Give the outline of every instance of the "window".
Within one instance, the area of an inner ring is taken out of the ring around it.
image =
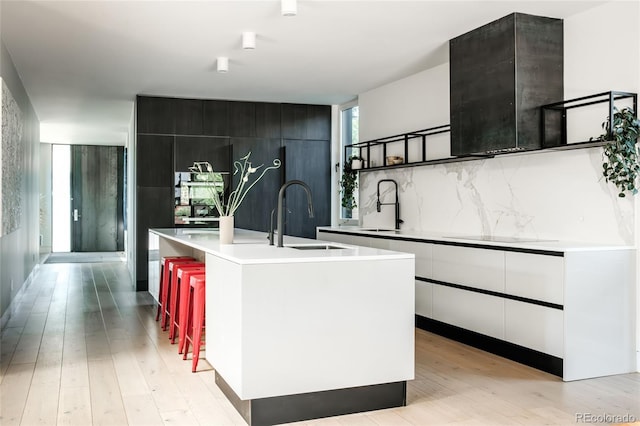
[[[341,165],[344,165],[351,155],[360,154],[357,152],[352,152],[351,148],[347,149],[345,154],[345,146],[359,142],[359,106],[354,102],[340,106],[340,139]],[[340,222],[343,223],[353,222],[357,225],[358,217],[358,211],[357,207],[353,208],[348,208],[342,207],[342,203],[340,202],[341,207],[340,212]],[[358,203],[358,190],[354,190],[354,198],[356,207]],[[343,178],[342,172],[343,167],[340,167],[340,182]],[[356,184],[357,186],[357,177]]]

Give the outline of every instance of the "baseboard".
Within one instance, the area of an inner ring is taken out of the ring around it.
[[[17,308],[25,292],[32,282],[39,269],[40,264],[36,264],[32,270],[27,278],[11,301],[9,305],[5,311],[0,318],[0,330],[4,330],[5,327],[8,323],[12,315]]]
[[[273,425],[355,413],[404,406],[406,405],[406,381],[307,393],[263,398],[248,400],[242,400],[216,371],[215,378],[215,383],[248,424],[252,426]]]
[[[529,366],[563,378],[563,360],[557,357],[482,334],[448,324],[418,315],[416,315],[416,327],[451,339]]]

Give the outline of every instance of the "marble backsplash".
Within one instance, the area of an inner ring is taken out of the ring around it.
[[[390,228],[394,226],[394,208],[390,205],[383,206],[378,214],[376,207],[378,180],[393,179],[398,183],[399,190],[401,229],[456,234],[500,236],[623,244],[634,244],[634,197],[618,198],[616,187],[604,181],[601,174],[602,147],[566,151],[549,151],[501,156],[491,159],[373,171],[360,174],[359,205],[360,222],[362,226]],[[383,182],[380,186],[382,203],[394,203],[394,185]]]

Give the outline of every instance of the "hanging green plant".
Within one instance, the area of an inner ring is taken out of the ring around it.
[[[599,136],[596,140],[605,141],[603,156],[603,174],[606,181],[614,183],[619,189],[618,197],[625,197],[627,191],[633,195],[638,193],[637,179],[640,172],[639,153],[637,141],[640,134],[640,122],[632,108],[624,108],[620,110],[614,107],[613,120],[609,117],[601,124],[606,133]]]
[[[357,170],[352,169],[352,160],[362,159],[359,156],[355,155],[348,158],[343,164],[342,177],[340,181],[341,191],[342,196],[341,199],[341,206],[348,209],[353,209],[357,207],[357,203],[354,196],[355,191],[358,187],[357,176]]]

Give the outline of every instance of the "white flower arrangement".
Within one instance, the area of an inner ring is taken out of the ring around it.
[[[224,185],[220,178],[220,172],[215,172],[209,162],[196,162],[189,168],[191,172],[198,174],[198,178],[202,180],[214,182],[214,185],[208,187],[214,207],[218,210],[220,216],[233,216],[251,188],[270,170],[279,168],[282,162],[278,159],[273,159],[273,166],[265,167],[259,175],[255,175],[264,165],[254,167],[249,160],[251,153],[250,151],[247,155],[234,162],[234,176],[240,173],[240,178],[237,188],[230,193],[228,203],[224,203]],[[254,175],[253,181],[249,178]]]

